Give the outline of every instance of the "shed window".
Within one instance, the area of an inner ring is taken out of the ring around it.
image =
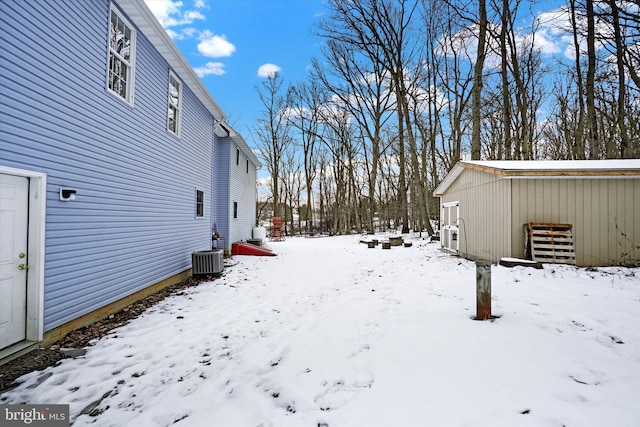
[[[236,148],[236,165],[239,165],[240,152],[239,148]]]
[[[178,136],[181,117],[181,95],[182,87],[181,83],[173,73],[170,73],[169,77],[168,96],[168,130]]]
[[[132,102],[135,41],[135,32],[127,21],[112,7],[110,13],[109,63],[107,87],[110,91],[130,104]]]
[[[237,202],[233,202],[233,218],[236,219],[238,218],[238,204]]]
[[[249,171],[249,161],[250,160],[246,159],[246,172],[248,175]]]
[[[200,218],[204,217],[204,192],[200,190],[196,190],[196,197],[195,212],[195,216],[196,218]]]

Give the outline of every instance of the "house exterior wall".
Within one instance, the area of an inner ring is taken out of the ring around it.
[[[46,173],[47,177],[47,206],[45,240],[44,331],[49,330],[190,268],[192,251],[210,248],[210,215],[213,179],[212,174],[213,117],[188,88],[183,84],[183,119],[179,138],[167,131],[167,95],[169,66],[140,31],[136,35],[134,100],[133,107],[106,90],[110,2],[105,0],[73,1],[60,8],[56,2],[4,2],[0,25],[4,59],[0,62],[0,165]],[[195,218],[195,189],[205,192],[204,218]],[[77,189],[76,201],[63,202],[57,197],[60,186]]]
[[[256,167],[248,158],[246,154],[241,151],[239,157],[239,161],[237,165],[234,158],[232,159],[231,172],[231,186],[230,191],[231,199],[230,208],[231,212],[230,225],[230,230],[231,242],[234,242],[248,239],[252,237],[252,230],[256,225]],[[233,210],[234,202],[238,204],[237,217],[235,219]],[[236,145],[232,143],[232,150],[235,151]]]
[[[224,234],[220,231],[221,235],[226,236],[228,248],[233,243],[251,238],[252,229],[255,225],[256,209],[256,179],[257,175],[256,166],[240,148],[231,137],[223,137],[219,146],[222,153],[219,158],[222,175],[228,177],[225,184],[221,183],[219,191],[219,205],[227,205],[226,213],[219,214],[219,231],[221,223]],[[237,219],[234,215],[234,203],[237,203]]]
[[[208,200],[210,204],[210,228],[211,234],[213,234],[214,226],[217,230],[217,224],[218,212],[220,208],[217,198],[217,193],[220,186],[219,168],[218,161],[220,154],[220,139],[214,132],[213,136],[214,140],[212,147],[212,172],[211,176],[212,182],[211,184],[212,192]]]
[[[637,219],[640,208],[640,178],[597,179],[581,178],[579,179],[512,179],[513,201],[511,230],[512,234],[512,256],[524,258],[524,241],[523,224],[530,222],[568,223],[573,225],[574,246],[577,266],[602,266],[637,263],[640,256],[640,251],[632,249],[640,240],[640,223]]]
[[[216,149],[217,155],[215,162],[217,169],[216,175],[218,180],[215,189],[215,198],[217,207],[215,211],[216,215],[214,219],[215,226],[219,235],[225,239],[225,251],[230,249],[229,221],[230,215],[230,164],[231,160],[230,156],[232,143],[230,137],[222,137],[217,139]]]
[[[509,226],[509,213],[511,201],[510,182],[493,175],[470,169],[464,171],[451,185],[441,197],[441,204],[459,201],[459,250],[461,255],[496,262],[511,251],[511,230]]]

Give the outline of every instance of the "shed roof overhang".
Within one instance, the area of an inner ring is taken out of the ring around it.
[[[116,0],[118,5],[129,17],[138,28],[168,63],[171,68],[177,75],[190,89],[218,122],[222,122],[226,120],[226,116],[220,107],[175,44],[151,11],[146,5],[143,0]]]
[[[465,169],[477,170],[508,179],[523,179],[580,178],[584,179],[591,178],[640,178],[640,159],[615,159],[610,160],[567,160],[545,161],[459,161],[433,192],[434,197],[441,197]]]

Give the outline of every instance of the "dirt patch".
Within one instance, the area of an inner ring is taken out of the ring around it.
[[[0,367],[0,393],[20,385],[16,380],[23,375],[36,370],[43,370],[50,366],[55,366],[61,360],[67,357],[74,357],[80,353],[67,349],[81,349],[89,345],[91,341],[102,337],[112,330],[124,325],[141,314],[148,308],[156,304],[169,296],[182,294],[184,289],[198,285],[203,282],[209,282],[217,278],[212,276],[203,276],[199,277],[192,277],[184,281],[166,288],[126,307],[120,311],[92,324],[73,331],[47,348],[38,348],[1,366]]]

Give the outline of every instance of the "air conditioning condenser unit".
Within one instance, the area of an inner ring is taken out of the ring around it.
[[[192,252],[192,275],[220,275],[224,268],[224,257],[223,250],[209,250],[205,251]]]

